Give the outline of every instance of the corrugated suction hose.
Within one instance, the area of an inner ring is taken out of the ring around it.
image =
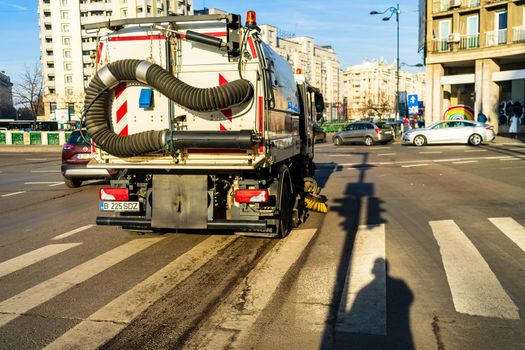
[[[87,131],[98,147],[112,155],[119,157],[129,157],[159,151],[164,147],[170,131],[167,129],[158,131],[150,130],[127,136],[119,136],[110,129],[110,115],[107,107],[109,103],[110,90],[122,81],[137,81],[154,88],[176,103],[187,108],[197,111],[215,111],[235,106],[250,101],[253,96],[253,87],[248,80],[240,79],[220,86],[209,88],[198,88],[186,84],[158,65],[142,60],[125,59],[110,63],[103,68],[94,76],[86,90],[85,107],[85,122]]]

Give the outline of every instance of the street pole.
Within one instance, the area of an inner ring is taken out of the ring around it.
[[[400,119],[399,113],[400,97],[399,83],[400,67],[400,40],[399,33],[400,35],[399,26],[399,16],[400,12],[399,8],[399,4],[397,4],[396,8],[396,12],[397,34],[397,49],[396,70],[396,121]]]

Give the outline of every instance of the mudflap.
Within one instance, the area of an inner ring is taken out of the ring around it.
[[[207,175],[153,175],[153,181],[152,204],[152,216],[151,227],[156,228],[185,229],[207,229],[208,213]]]

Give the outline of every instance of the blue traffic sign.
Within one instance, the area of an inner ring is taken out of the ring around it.
[[[411,94],[407,96],[407,100],[408,114],[411,115],[417,114],[419,113],[418,96],[417,94]]]

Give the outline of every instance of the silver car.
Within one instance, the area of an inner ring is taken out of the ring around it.
[[[403,144],[413,144],[417,146],[422,146],[428,144],[437,144],[456,143],[469,144],[473,146],[477,146],[484,142],[489,142],[495,139],[494,128],[489,125],[477,122],[464,120],[450,120],[431,123],[429,127],[409,130],[403,134]]]
[[[392,128],[385,124],[381,124],[381,127],[371,122],[356,122],[346,126],[344,130],[336,133],[333,136],[333,143],[338,146],[348,143],[364,142],[365,145],[370,146],[376,143],[386,144],[392,141],[394,137],[394,132]]]

